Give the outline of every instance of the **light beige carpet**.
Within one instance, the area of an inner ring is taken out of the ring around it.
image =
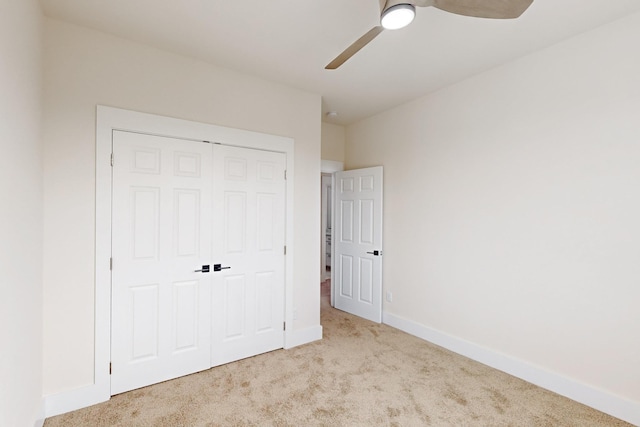
[[[630,426],[621,421],[565,398],[384,325],[375,324],[330,308],[324,286],[322,313],[324,340],[290,350],[281,350],[215,368],[196,374],[115,396],[110,401],[46,420],[45,427],[72,426],[555,426]]]

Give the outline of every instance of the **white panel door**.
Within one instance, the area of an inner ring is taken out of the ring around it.
[[[114,165],[113,169],[112,280],[112,364],[111,393],[115,394],[202,370],[210,368],[210,296],[212,275],[194,271],[211,262],[212,168],[212,149],[210,144],[126,132],[114,131],[113,140]]]
[[[334,272],[334,283],[335,307],[358,316],[380,323],[382,319],[382,251],[383,167],[375,167],[335,173],[334,203],[333,242],[335,249],[332,265]]]
[[[284,346],[284,282],[285,260],[284,250],[285,236],[285,154],[218,145],[214,145],[214,219],[213,252],[214,264],[220,264],[221,271],[213,272],[212,313],[212,366],[218,365],[280,348]]]

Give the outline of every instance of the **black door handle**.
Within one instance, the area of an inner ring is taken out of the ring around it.
[[[373,254],[375,256],[380,256],[382,255],[382,251],[376,250],[375,250],[371,252],[367,252],[367,254]]]
[[[199,272],[206,273],[210,272],[210,266],[208,265],[203,265],[201,269],[195,270],[195,272]]]
[[[214,264],[213,269],[214,272],[220,271],[224,269],[229,269],[232,268],[227,266],[223,268],[221,264]]]

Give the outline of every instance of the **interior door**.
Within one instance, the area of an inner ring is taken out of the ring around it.
[[[210,303],[211,275],[196,271],[211,261],[212,169],[212,151],[211,144],[125,132],[113,131],[113,163],[112,285],[112,363],[111,392],[114,394],[210,368]]]
[[[334,203],[333,242],[335,249],[335,258],[332,263],[334,268],[333,281],[336,308],[379,323],[382,321],[382,252],[383,200],[383,167],[374,167],[335,173]]]
[[[284,347],[285,197],[285,169],[286,159],[284,154],[219,145],[214,145],[214,234],[213,243],[215,263],[220,265],[220,271],[213,273],[212,367],[217,365]]]

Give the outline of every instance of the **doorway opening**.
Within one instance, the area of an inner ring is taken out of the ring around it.
[[[332,263],[331,250],[332,228],[332,175],[328,173],[323,173],[321,178],[322,192],[322,204],[321,227],[322,235],[321,237],[323,244],[321,267],[321,282],[331,278],[331,267]]]
[[[321,240],[320,275],[320,280],[321,286],[324,282],[325,289],[329,292],[331,305],[334,306],[334,297],[331,282],[333,268],[332,267],[335,263],[334,252],[332,243],[333,237],[333,229],[332,225],[335,216],[334,212],[334,208],[332,200],[334,196],[333,190],[334,172],[344,171],[344,163],[337,161],[322,160],[321,165],[321,228],[320,226]]]

